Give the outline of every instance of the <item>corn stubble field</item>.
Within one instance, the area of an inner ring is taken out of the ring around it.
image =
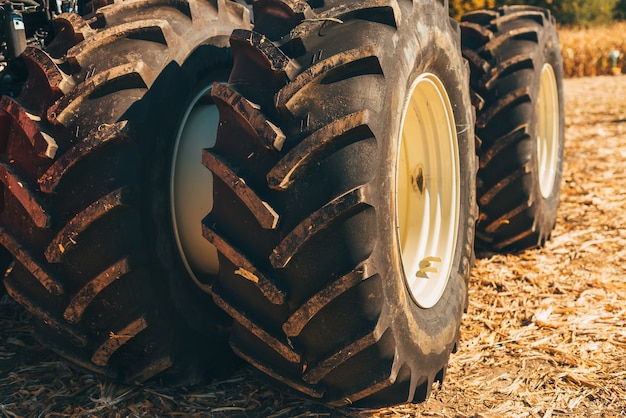
[[[567,79],[565,83],[567,100],[565,168],[559,219],[552,239],[544,249],[528,251],[517,256],[483,255],[477,260],[470,283],[470,308],[463,321],[460,350],[452,357],[444,387],[434,389],[430,399],[422,405],[406,405],[375,411],[332,410],[282,394],[268,386],[246,367],[207,385],[188,388],[130,387],[119,385],[73,370],[34,340],[28,325],[28,315],[5,296],[0,302],[0,417],[163,416],[272,417],[503,417],[626,417],[626,252],[626,198],[623,192],[626,188],[626,76]],[[567,35],[563,38],[567,54]]]

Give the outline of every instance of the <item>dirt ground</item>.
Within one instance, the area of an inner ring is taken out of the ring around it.
[[[156,387],[130,387],[114,384],[73,370],[35,341],[28,326],[28,315],[5,296],[0,303],[0,416],[88,417],[199,416],[228,417],[473,417],[626,417],[626,228],[626,198],[623,192],[626,188],[626,76],[573,79],[565,81],[567,101],[565,170],[559,219],[553,238],[544,249],[529,251],[517,256],[493,256],[477,260],[471,282],[469,312],[464,318],[460,351],[452,356],[444,388],[435,388],[430,399],[421,405],[407,405],[376,411],[332,410],[282,394],[259,380],[248,367],[209,385],[175,390]]]

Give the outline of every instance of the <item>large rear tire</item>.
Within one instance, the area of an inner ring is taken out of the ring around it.
[[[512,6],[491,10],[483,10],[465,15],[461,24],[464,55],[471,65],[471,86],[474,104],[477,110],[476,134],[482,144],[478,151],[480,159],[477,190],[480,212],[476,235],[477,245],[483,249],[508,252],[541,246],[548,240],[555,225],[562,177],[564,136],[563,66],[555,21],[548,10],[527,6]]]
[[[17,260],[5,283],[8,293],[34,315],[38,325],[37,336],[58,353],[83,368],[133,384],[155,378],[186,384],[200,379],[210,369],[228,365],[227,317],[214,306],[209,295],[199,293],[189,278],[187,253],[180,248],[174,216],[177,167],[195,164],[205,173],[200,163],[201,148],[209,146],[216,131],[216,117],[204,124],[204,134],[191,162],[173,156],[191,142],[184,131],[194,117],[214,108],[207,92],[214,81],[226,80],[232,62],[227,40],[234,28],[249,27],[249,11],[229,1],[125,1],[101,8],[89,21],[69,13],[55,20],[58,35],[46,51],[30,47],[23,55],[30,73],[22,94],[15,100],[5,97],[0,102],[1,173],[3,204],[0,214],[1,242]],[[217,269],[217,264],[196,272],[200,275]],[[201,214],[195,222],[199,239]]]
[[[219,249],[220,273],[212,290],[216,303],[236,320],[230,343],[237,353],[267,375],[307,397],[335,406],[347,405],[372,407],[425,400],[435,380],[442,381],[449,356],[458,341],[461,316],[467,302],[467,283],[472,257],[475,214],[475,164],[473,122],[468,87],[468,71],[460,53],[458,26],[449,20],[447,6],[438,1],[308,2],[262,0],[254,3],[256,32],[237,30],[231,38],[235,64],[227,86],[215,86],[212,93],[220,110],[220,125],[215,146],[205,151],[202,162],[214,173],[214,208],[204,221],[204,235]]]

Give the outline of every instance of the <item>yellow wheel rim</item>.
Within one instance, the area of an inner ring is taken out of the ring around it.
[[[559,129],[560,113],[557,82],[553,67],[547,63],[542,69],[539,96],[537,104],[538,125],[537,136],[537,150],[539,182],[541,193],[544,198],[548,198],[552,194],[557,174],[559,143]]]
[[[401,128],[396,175],[396,215],[402,264],[407,286],[415,302],[423,308],[431,308],[439,301],[445,289],[453,266],[458,233],[460,198],[460,167],[456,128],[451,103],[441,79],[433,74],[425,73],[415,81],[405,106]]]
[[[202,149],[211,147],[215,144],[219,115],[217,108],[212,102],[210,96],[211,88],[209,87],[197,95],[191,103],[180,126],[174,148],[170,182],[170,201],[173,230],[179,253],[187,271],[200,287],[206,288],[206,278],[217,273],[219,265],[216,248],[202,236],[201,221],[213,208],[213,178],[211,172],[204,167],[201,162]]]

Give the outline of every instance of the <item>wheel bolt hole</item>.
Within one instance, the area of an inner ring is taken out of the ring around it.
[[[425,183],[424,171],[424,167],[420,165],[415,168],[411,177],[411,183],[414,191],[421,195],[424,193]]]

